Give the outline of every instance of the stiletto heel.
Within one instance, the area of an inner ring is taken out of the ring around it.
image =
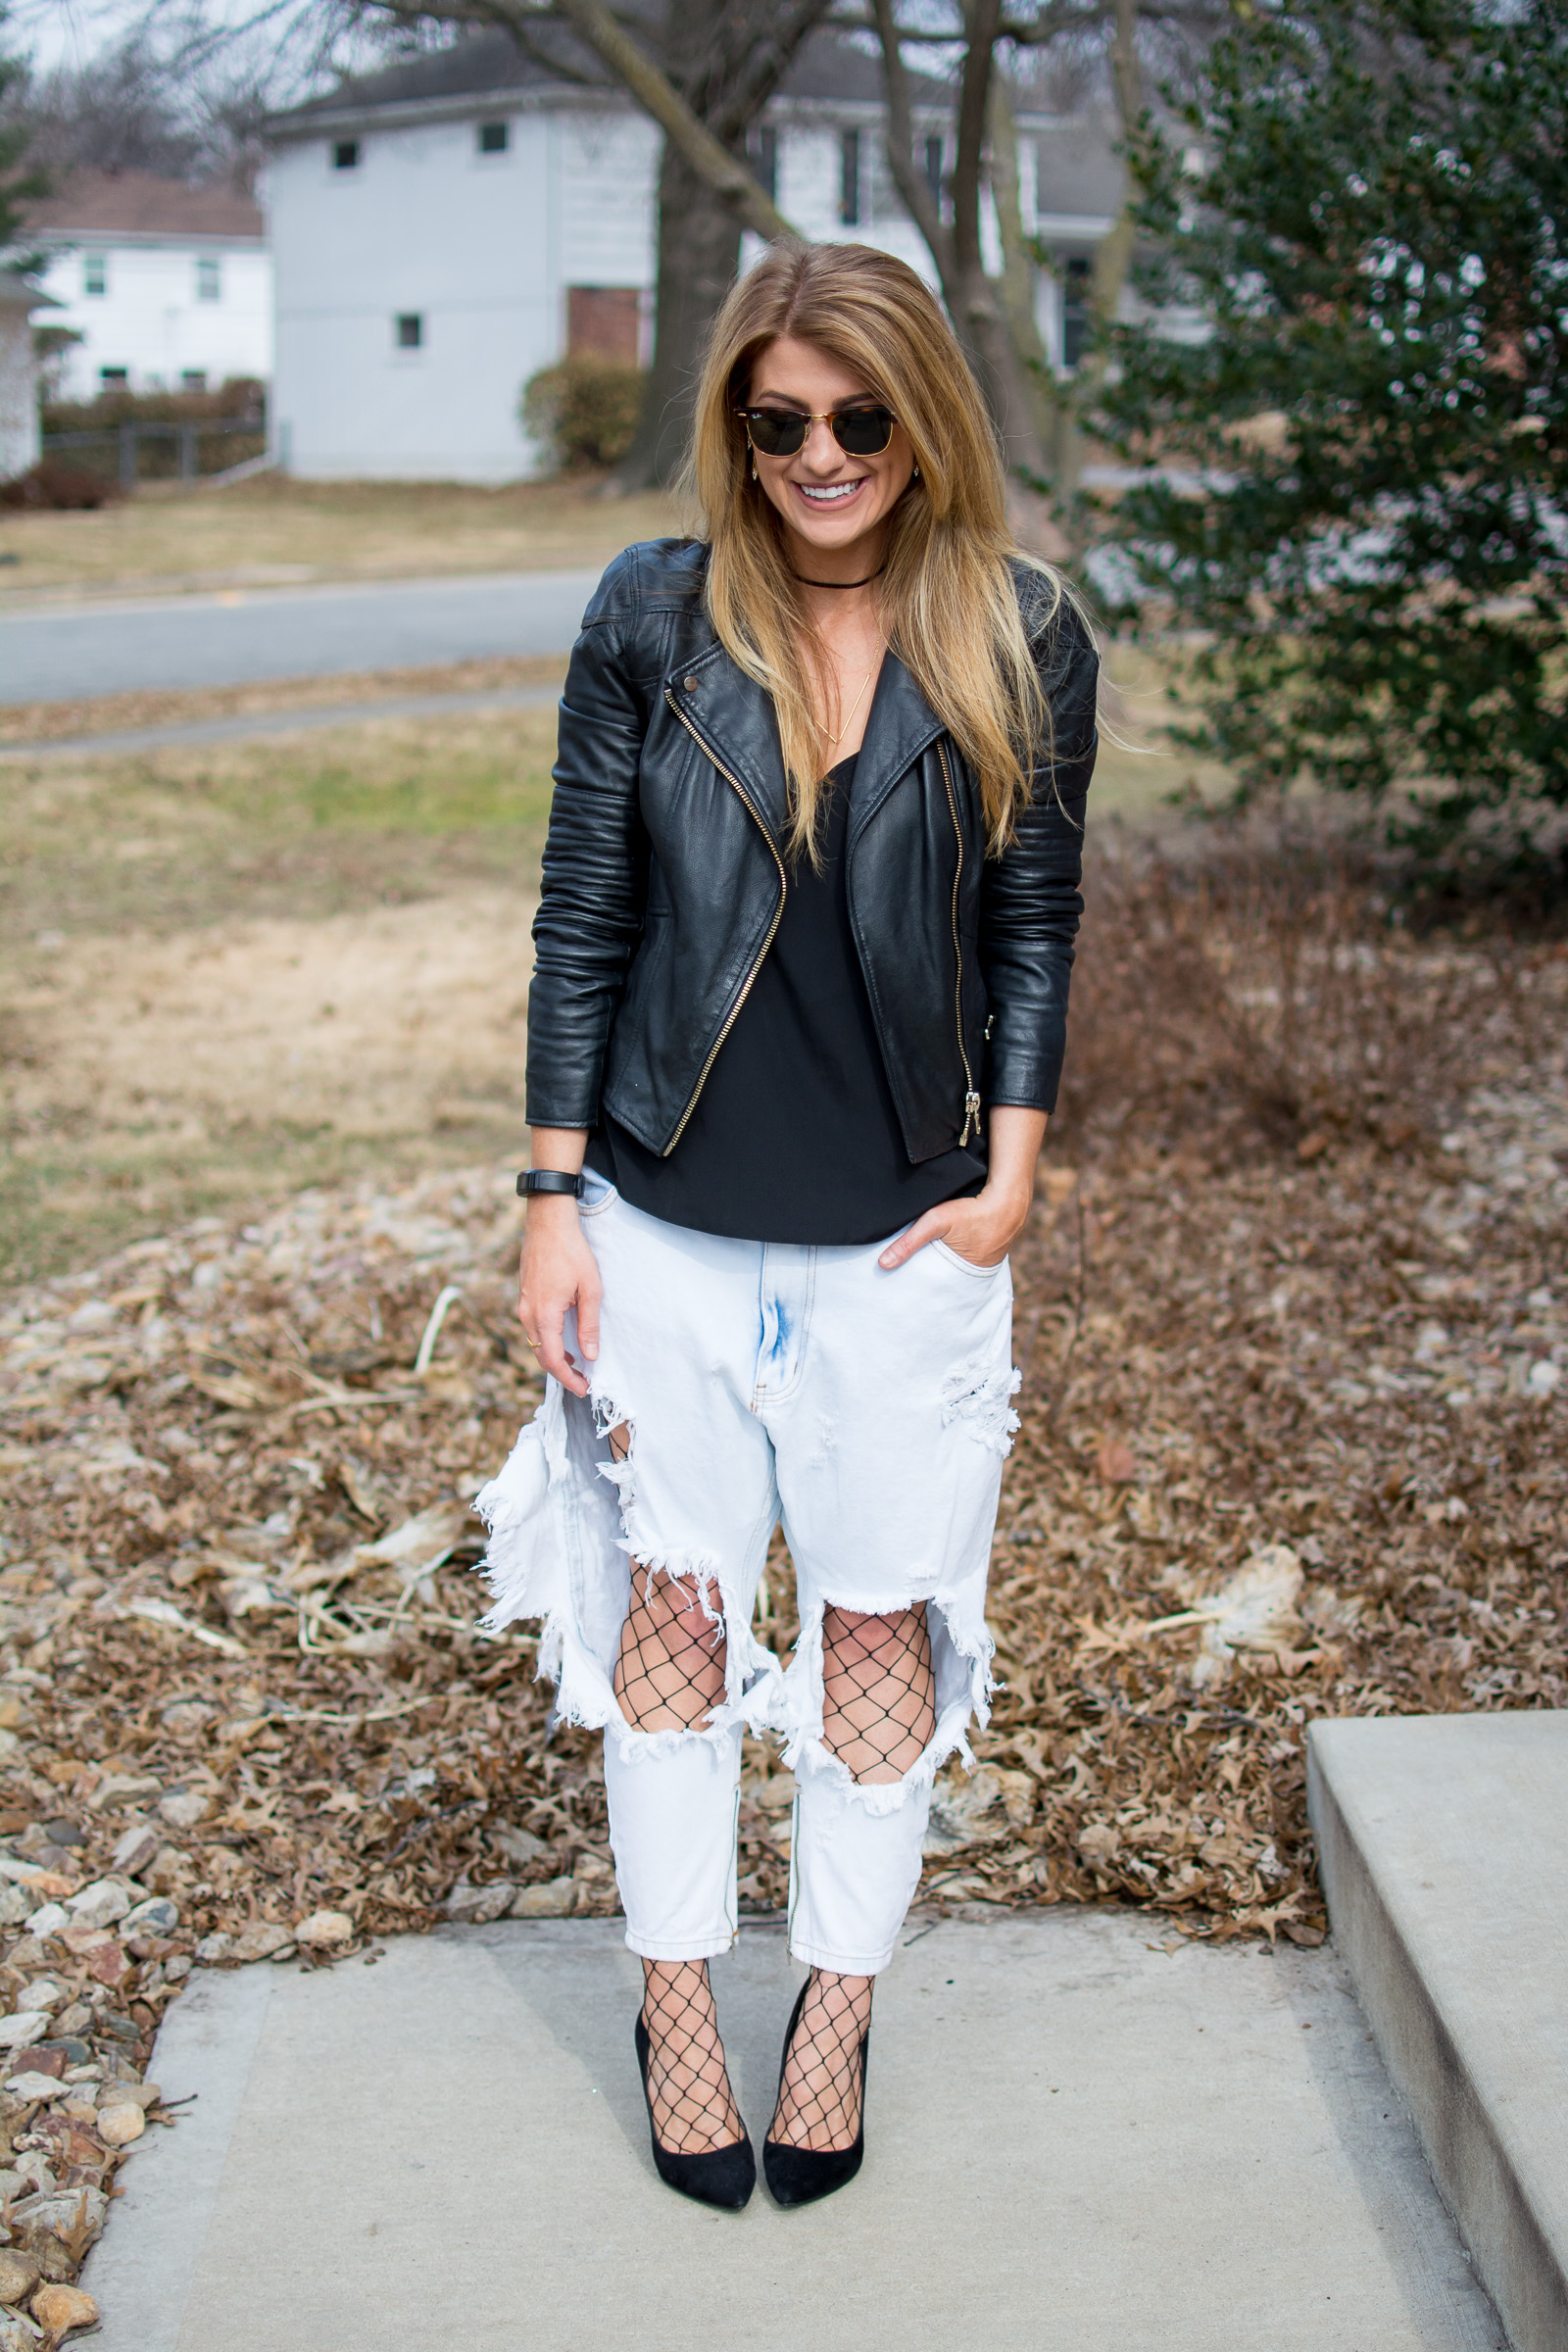
[[[740,2140],[713,2150],[683,2153],[664,2148],[658,2137],[649,2083],[651,2041],[640,2010],[635,2023],[634,2037],[648,2113],[654,2163],[663,2182],[695,2200],[722,2209],[739,2210],[748,2203],[755,2185],[757,2171],[755,2152],[743,2123]]]
[[[803,2206],[833,2193],[855,2178],[861,2166],[864,2150],[864,2113],[869,2035],[869,2026],[859,2044],[860,2080],[859,2129],[849,2149],[821,2151],[792,2146],[766,2137],[763,2148],[763,2169],[767,2186],[775,2202],[784,2207]],[[786,2032],[780,2069],[780,2091],[791,2047],[812,1979],[808,1977],[797,1999]]]

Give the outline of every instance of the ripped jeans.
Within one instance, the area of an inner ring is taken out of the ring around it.
[[[1009,1268],[976,1268],[935,1241],[893,1273],[877,1266],[879,1248],[759,1244],[710,1236],[650,1218],[591,1175],[580,1213],[604,1285],[601,1351],[585,1400],[549,1382],[544,1406],[475,1505],[489,1526],[490,1628],[541,1616],[540,1672],[557,1681],[559,1719],[606,1732],[605,1770],[613,1855],[631,1949],[656,1960],[705,1959],[728,1948],[737,1930],[736,1835],[742,1730],[780,1737],[798,1783],[793,1821],[789,1939],[796,1959],[848,1975],[873,1975],[886,1965],[918,1882],[934,1774],[954,1752],[969,1763],[968,1721],[987,1721],[994,1645],[983,1619],[985,1584],[1004,1457],[1013,1429]],[[934,1730],[900,1778],[858,1779],[824,1740],[823,1621],[841,1611],[881,1619],[922,1608],[929,1638]],[[710,1710],[690,1729],[638,1730],[616,1696],[616,1662],[633,1593],[661,1573],[682,1580],[724,1661]],[[756,1639],[751,1618],[769,1542],[781,1518],[797,1575],[801,1633],[789,1668]]]

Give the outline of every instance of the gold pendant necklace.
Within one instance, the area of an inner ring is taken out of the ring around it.
[[[822,722],[817,722],[819,731],[831,750],[836,750],[850,730],[878,665],[874,662],[866,673],[854,704],[839,732],[830,736]]]

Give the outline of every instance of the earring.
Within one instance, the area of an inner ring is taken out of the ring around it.
[[[911,479],[917,483],[922,479],[918,463],[915,463],[912,467]]]
[[[754,454],[751,460],[751,478],[755,484],[759,479]]]

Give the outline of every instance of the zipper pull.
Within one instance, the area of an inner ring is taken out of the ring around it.
[[[980,1118],[981,1097],[977,1092],[971,1091],[965,1094],[964,1104],[965,1117],[959,1143],[960,1150],[968,1143],[971,1121],[978,1137],[980,1130]]]

